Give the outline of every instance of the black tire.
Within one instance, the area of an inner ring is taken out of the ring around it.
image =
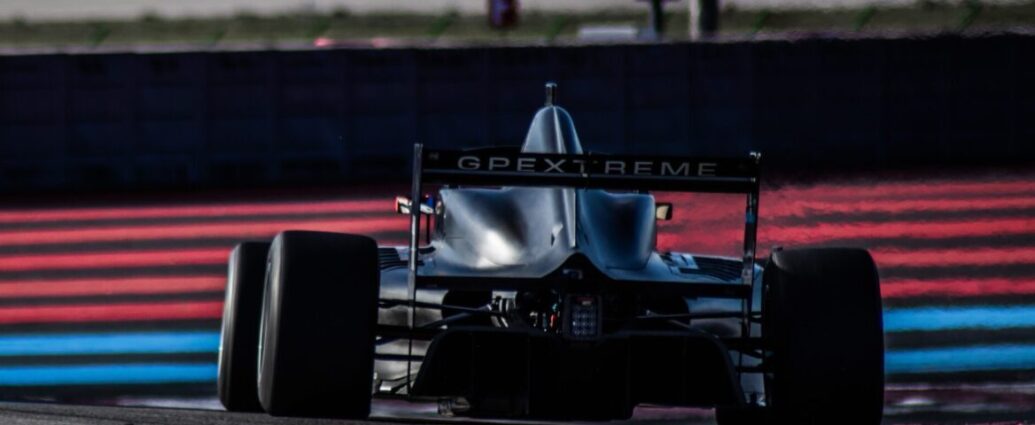
[[[763,276],[764,287],[762,336],[770,351],[771,372],[766,379],[769,422],[785,424],[844,424],[875,425],[880,423],[883,410],[884,375],[884,348],[881,298],[877,270],[869,253],[863,249],[840,248],[778,250],[772,254]]]
[[[717,425],[765,425],[769,424],[776,425],[780,425],[778,422],[770,421],[767,409],[761,407],[751,406],[743,407],[719,407],[715,411]]]
[[[217,384],[220,401],[227,410],[237,412],[261,412],[262,408],[259,402],[256,371],[257,367],[258,344],[267,255],[270,246],[270,242],[245,242],[235,246],[229,256],[226,295],[223,315],[218,364],[218,375]]]
[[[380,273],[375,240],[362,236],[289,230],[278,235],[271,246],[263,305],[259,360],[259,397],[262,407],[270,414],[280,416],[331,417],[357,419],[369,416],[373,377],[373,360]]]

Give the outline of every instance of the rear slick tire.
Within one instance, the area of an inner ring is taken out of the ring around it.
[[[219,348],[217,385],[220,401],[227,410],[233,412],[261,412],[262,408],[258,399],[257,376],[256,376],[259,333],[267,253],[270,246],[270,242],[244,242],[235,246],[231,252],[228,263],[227,284]]]
[[[785,424],[829,424],[878,425],[882,419],[884,391],[884,349],[881,296],[876,266],[867,250],[847,248],[779,250],[772,254],[763,274],[764,287],[762,337],[771,352],[768,360],[772,373],[766,376],[769,422]]]
[[[373,358],[378,305],[380,271],[375,240],[361,236],[319,232],[287,231],[274,238],[269,254],[259,347],[259,400],[265,411],[276,416],[325,417],[359,419],[369,416],[373,377]]]
[[[866,250],[846,248],[812,249],[782,250],[773,252],[763,274],[762,337],[766,347],[768,372],[765,377],[767,406],[724,407],[716,409],[716,420],[721,425],[772,425],[825,424],[878,425],[882,419],[884,378],[882,309],[877,271],[871,256]]]

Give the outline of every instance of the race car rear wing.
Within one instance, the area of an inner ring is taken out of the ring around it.
[[[757,190],[759,182],[759,157],[756,153],[744,158],[720,158],[552,154],[509,152],[498,149],[458,151],[421,150],[418,145],[419,152],[415,152],[415,163],[419,168],[420,178],[427,183],[499,186],[555,186],[625,190],[651,190],[738,193],[750,193]]]

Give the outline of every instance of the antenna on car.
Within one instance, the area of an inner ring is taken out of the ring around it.
[[[557,85],[556,83],[551,81],[545,84],[545,91],[546,95],[545,106],[553,106],[556,99]]]

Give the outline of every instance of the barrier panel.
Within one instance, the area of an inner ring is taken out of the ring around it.
[[[880,167],[923,162],[927,164],[1018,161],[1035,159],[1035,54],[1035,37],[1014,34],[971,38],[948,36],[916,39],[819,40],[642,45],[407,49],[334,49],[326,50],[0,56],[0,192],[57,189],[332,182],[377,179],[407,179],[409,146],[416,142],[443,149],[521,143],[532,114],[541,103],[543,81],[560,83],[560,103],[572,113],[585,146],[598,152],[688,155],[739,155],[751,149],[766,152],[767,163],[785,166]]]

